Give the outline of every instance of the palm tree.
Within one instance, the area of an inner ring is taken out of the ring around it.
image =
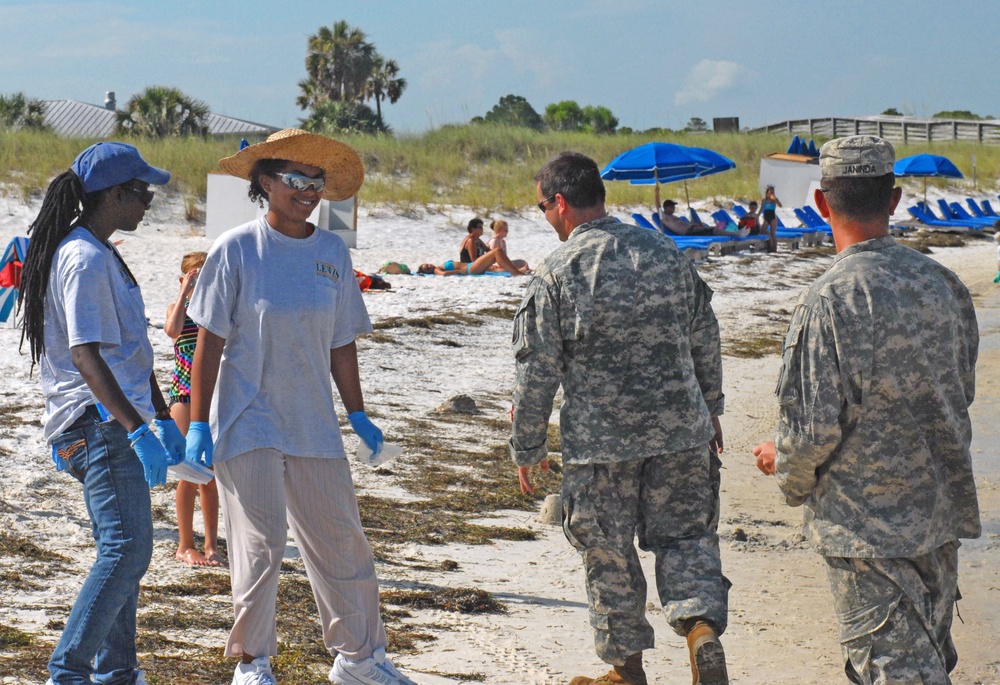
[[[317,33],[309,37],[307,56],[305,62],[309,79],[298,84],[303,91],[297,102],[302,109],[313,107],[327,101],[341,101],[348,102],[360,99],[370,72],[375,49],[367,40],[366,34],[358,28],[349,26],[345,20],[339,20],[330,27],[321,27]]]
[[[381,111],[381,100],[386,99],[391,104],[395,104],[401,96],[407,85],[406,79],[397,77],[399,70],[398,64],[393,59],[386,59],[381,55],[377,53],[373,56],[371,70],[365,86],[364,94],[366,99],[374,98],[376,106],[376,113],[380,127],[384,128],[384,124]]]
[[[170,136],[207,135],[207,118],[210,110],[205,103],[188,96],[178,89],[160,86],[149,86],[140,94],[134,96],[127,102],[125,110],[116,112],[116,125],[118,133],[157,138]]]
[[[298,82],[301,93],[296,99],[296,104],[303,110],[318,106],[326,101],[324,93],[318,83],[311,78]]]
[[[373,135],[387,132],[385,127],[368,105],[360,102],[328,101],[313,108],[308,118],[300,120],[301,126],[304,130],[320,134],[349,133],[356,133]]]
[[[22,129],[45,130],[47,126],[44,121],[44,110],[42,101],[37,99],[29,99],[23,93],[19,92],[9,95],[0,95],[0,129]]]

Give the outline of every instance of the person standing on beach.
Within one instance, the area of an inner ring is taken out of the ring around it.
[[[144,305],[137,281],[109,238],[117,231],[135,232],[153,198],[149,184],[167,184],[170,173],[147,164],[133,145],[104,141],[88,148],[48,186],[39,215],[29,228],[30,240],[22,275],[19,303],[24,312],[22,340],[29,342],[32,364],[38,362],[45,405],[42,426],[58,471],[68,471],[81,485],[98,554],[75,602],[48,665],[50,677],[46,685],[77,685],[94,681],[109,685],[145,684],[136,653],[136,616],[140,582],[151,562],[153,531],[149,489],[165,483],[167,466],[184,458],[184,441],[169,412],[153,375],[153,350],[149,340]],[[155,417],[160,441],[148,427]]]
[[[169,391],[170,412],[182,434],[186,435],[190,421],[190,387],[191,369],[199,328],[187,314],[188,302],[197,280],[198,273],[207,256],[206,252],[193,252],[184,255],[181,262],[180,288],[175,302],[168,306],[163,331],[173,340],[174,364]],[[180,479],[175,492],[175,508],[178,525],[178,547],[174,557],[179,561],[192,566],[208,566],[219,567],[224,565],[217,546],[219,499],[214,478],[207,483],[199,484]],[[200,495],[205,542],[203,553],[195,547],[193,523],[195,500]]]
[[[777,225],[777,219],[776,208],[783,206],[775,193],[775,189],[773,185],[768,185],[760,204],[762,213],[763,224],[768,227],[768,252],[772,253],[777,252],[777,239],[776,235]]]
[[[605,189],[595,161],[583,155],[566,151],[545,164],[535,177],[539,208],[565,244],[548,256],[535,273],[515,317],[513,350],[516,362],[510,448],[523,493],[534,492],[529,468],[537,464],[547,470],[547,431],[554,397],[561,384],[564,396],[560,419],[563,453],[562,505],[564,533],[582,556],[597,656],[614,668],[601,678],[575,677],[570,685],[616,683],[646,685],[641,652],[654,646],[653,629],[645,617],[646,583],[633,539],[656,556],[656,586],[670,626],[688,641],[694,682],[709,685],[729,683],[720,637],[727,625],[729,582],[722,573],[717,532],[722,438],[719,419],[724,407],[719,327],[711,305],[712,293],[689,260],[663,235],[612,219],[604,209]]]
[[[776,391],[780,415],[775,440],[754,448],[758,469],[775,476],[789,506],[805,506],[805,535],[825,560],[837,616],[846,675],[852,683],[947,683],[958,658],[950,634],[957,589],[959,539],[979,537],[981,529],[970,451],[971,425],[968,409],[973,400],[979,336],[975,311],[968,290],[952,271],[889,237],[889,219],[902,195],[893,175],[895,152],[890,142],[871,136],[856,136],[829,141],[820,149],[821,188],[815,192],[816,205],[832,227],[837,253],[833,265],[798,300],[783,346],[783,364]]]
[[[383,446],[383,434],[365,414],[355,339],[373,330],[353,270],[349,250],[338,236],[307,221],[321,200],[342,201],[357,194],[365,174],[358,153],[346,144],[297,129],[286,129],[219,162],[222,171],[249,181],[249,198],[268,206],[266,215],[223,233],[211,249],[190,299],[188,314],[200,327],[191,378],[191,422],[187,435],[187,458],[214,467],[228,538],[235,620],[224,654],[239,658],[232,685],[275,685],[269,657],[277,655],[276,604],[280,570],[290,530],[297,543],[318,608],[325,647],[336,656],[328,679],[339,685],[415,685],[386,658],[387,638],[380,615],[378,583],[372,553],[364,532],[334,404],[332,385],[336,386],[353,430],[376,456]]]

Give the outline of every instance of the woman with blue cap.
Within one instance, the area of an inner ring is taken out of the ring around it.
[[[29,343],[32,364],[38,363],[45,402],[43,427],[57,470],[69,472],[81,484],[97,548],[97,557],[70,613],[49,664],[51,685],[76,685],[95,681],[107,685],[145,684],[136,656],[136,612],[140,582],[151,560],[153,531],[149,489],[165,483],[167,465],[183,459],[184,443],[153,376],[153,350],[148,339],[144,305],[136,279],[110,240],[115,231],[134,232],[154,197],[148,186],[168,183],[170,172],[148,165],[133,145],[104,141],[84,150],[69,169],[51,181],[38,216],[28,229],[31,237],[22,274],[19,305],[24,313],[22,339]],[[160,439],[148,427],[155,417]]]

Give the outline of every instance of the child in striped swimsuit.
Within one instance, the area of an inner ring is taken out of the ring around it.
[[[177,299],[168,309],[163,331],[174,340],[175,363],[169,391],[171,416],[182,433],[186,435],[190,419],[190,389],[191,369],[199,328],[187,315],[188,300],[197,280],[197,275],[207,256],[206,252],[192,252],[182,258],[181,268],[183,275],[180,279],[181,285]],[[222,566],[223,562],[217,548],[219,499],[215,479],[206,484],[200,485],[183,480],[178,481],[175,498],[179,537],[176,559],[192,566]],[[195,546],[193,526],[195,498],[200,493],[205,535],[204,552],[200,552]]]

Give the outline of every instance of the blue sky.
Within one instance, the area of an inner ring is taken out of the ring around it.
[[[541,114],[547,104],[567,99],[610,108],[624,126],[681,128],[693,117],[738,116],[742,126],[757,126],[790,118],[874,115],[890,107],[922,117],[953,108],[1000,117],[996,71],[1000,62],[1000,2],[989,0],[703,0],[691,1],[649,0],[362,0],[275,2],[212,0],[32,2],[0,0],[0,93],[20,92],[42,99],[68,98],[102,105],[105,91],[116,90],[119,105],[148,85],[174,86],[207,103],[213,111],[280,127],[295,126],[303,114],[295,105],[308,35],[342,18],[363,30],[382,54],[397,61],[409,85],[400,102],[384,109],[386,121],[399,133],[417,132],[483,115],[505,94],[523,95]]]

